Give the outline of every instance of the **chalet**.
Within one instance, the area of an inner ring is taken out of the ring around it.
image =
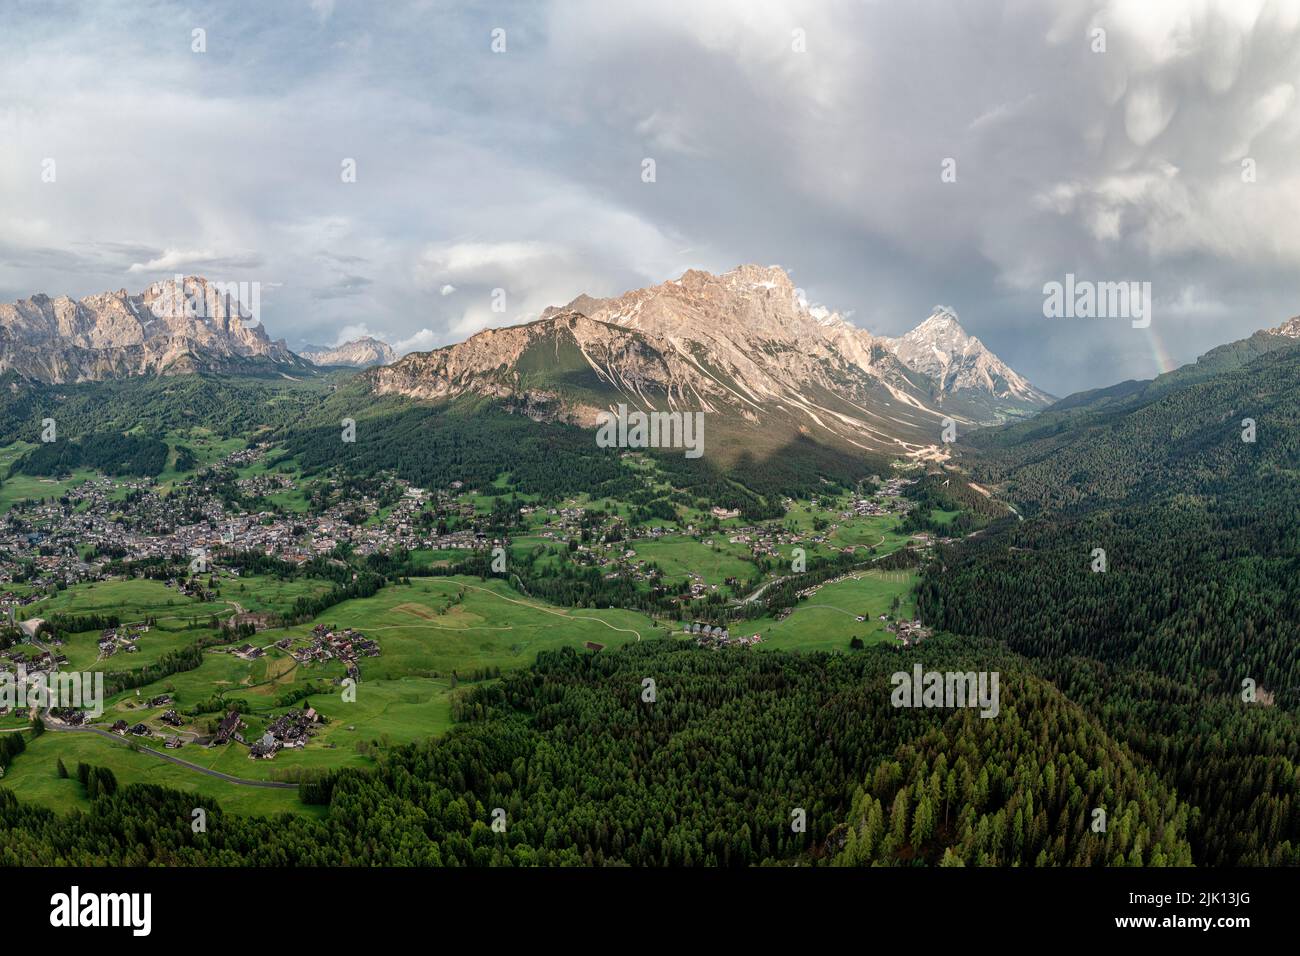
[[[142,723],[138,723],[131,727],[129,733],[134,736],[150,736],[151,732],[148,726]]]
[[[244,612],[232,616],[226,623],[229,627],[233,629],[245,624],[251,625],[255,632],[265,630],[271,626],[272,615],[264,613]]]
[[[282,746],[268,730],[260,740],[250,746],[249,757],[253,759],[272,759]]]
[[[183,723],[183,719],[179,716],[175,710],[169,710],[160,716],[161,721],[172,726],[180,727]]]
[[[213,745],[228,743],[233,738],[237,738],[239,730],[243,723],[238,711],[231,710],[221,722],[213,741]]]
[[[128,729],[128,723],[123,719],[119,719],[111,726],[111,731],[118,734],[125,735]]]

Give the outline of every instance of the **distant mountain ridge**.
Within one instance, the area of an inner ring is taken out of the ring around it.
[[[845,448],[916,457],[940,456],[941,421],[949,416],[966,426],[1001,421],[1045,405],[1051,398],[1024,381],[952,321],[952,338],[965,343],[975,374],[956,374],[945,384],[901,361],[892,342],[858,328],[837,314],[805,303],[782,268],[746,265],[719,276],[693,269],[674,280],[604,300],[583,294],[564,306],[546,309],[539,320],[525,325],[485,330],[466,341],[427,353],[413,353],[370,375],[374,392],[426,399],[486,396],[538,418],[563,420],[590,428],[601,413],[622,402],[642,409],[699,410],[719,414],[724,422],[769,436],[805,436]]]
[[[226,288],[198,276],[155,282],[140,294],[132,295],[124,289],[92,295],[76,300],[39,294],[11,304],[0,304],[0,373],[11,370],[37,381],[59,384],[145,374],[180,374],[208,370],[238,370],[251,362],[282,366],[290,370],[310,370],[310,366],[291,352],[283,340],[272,341],[248,307]]]
[[[388,365],[397,360],[397,352],[386,343],[371,336],[365,336],[333,347],[307,345],[296,353],[319,366],[345,366],[359,368],[366,368],[377,365]]]

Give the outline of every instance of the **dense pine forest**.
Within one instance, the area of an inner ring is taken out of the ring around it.
[[[926,621],[953,632],[995,638],[1031,658],[1066,695],[1099,718],[1109,733],[1158,770],[1163,781],[1196,809],[1188,828],[1198,864],[1295,864],[1300,840],[1300,795],[1295,768],[1300,759],[1300,518],[1300,492],[1294,481],[1300,454],[1300,367],[1295,346],[1273,337],[1265,344],[1237,343],[1162,379],[1082,396],[1032,421],[972,436],[979,453],[962,460],[976,478],[996,488],[1031,519],[1003,519],[960,547],[945,548],[924,571],[917,604]]]
[[[894,708],[889,676],[923,658],[884,646],[846,655],[714,651],[672,641],[648,641],[613,653],[547,652],[529,669],[468,691],[459,708],[467,719],[442,740],[398,748],[381,756],[376,771],[340,771],[301,786],[303,800],[328,806],[325,817],[246,818],[212,811],[206,833],[191,832],[192,796],[149,785],[96,785],[92,810],[61,815],[24,805],[0,790],[0,864],[459,865],[745,865],[785,862],[905,865],[1177,864],[1191,862],[1190,806],[1116,742],[1087,713],[994,643],[942,638],[930,643],[923,656],[927,669],[1000,671],[1002,711],[994,721],[967,711]],[[1098,808],[1107,815],[1104,833],[1091,826]],[[492,829],[496,809],[504,810],[505,832]],[[645,700],[646,678],[654,680],[654,702]]]

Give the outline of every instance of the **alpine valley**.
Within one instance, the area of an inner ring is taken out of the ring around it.
[[[699,271],[608,299],[583,294],[525,324],[487,329],[456,345],[400,356],[377,338],[293,352],[230,287],[193,276],[76,300],[36,295],[0,309],[0,698],[0,864],[93,865],[1300,865],[1300,489],[1300,319],[1222,346],[1177,371],[1054,400],[999,359],[944,306],[900,338],[880,337],[804,300],[781,268],[746,265],[718,276]],[[644,413],[703,413],[703,457],[669,447],[603,447],[595,439],[603,415],[621,407]],[[895,707],[891,685],[914,670],[1000,675],[996,720],[963,707]],[[4,696],[5,689],[59,672],[103,675],[103,708]],[[208,812],[205,833],[189,826],[197,795]],[[806,829],[791,828],[791,793],[806,813]]]

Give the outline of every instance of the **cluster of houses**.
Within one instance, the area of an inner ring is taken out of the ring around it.
[[[338,660],[347,665],[348,675],[356,679],[360,676],[358,664],[360,657],[378,657],[381,651],[378,643],[351,627],[336,631],[325,625],[317,625],[310,631],[310,644],[290,650],[291,657],[301,664]],[[285,641],[281,641],[278,646],[290,647]]]
[[[369,519],[381,513],[379,501],[367,495],[334,505],[305,523],[300,516],[228,507],[227,482],[233,481],[246,502],[294,489],[292,477],[272,473],[238,480],[233,473],[262,459],[269,446],[261,444],[231,454],[200,473],[163,491],[153,479],[92,478],[68,490],[53,482],[49,499],[16,501],[0,524],[0,584],[20,581],[48,591],[60,585],[105,579],[111,555],[137,560],[191,558],[198,554],[205,563],[222,548],[256,551],[298,564],[332,553],[339,544],[347,544],[359,555],[414,549],[491,547],[471,526],[440,536],[417,520],[428,494],[397,479],[389,480],[399,500],[377,520],[354,525],[352,518],[359,510]],[[455,502],[455,490],[438,492],[439,507],[458,512],[471,523],[476,510],[471,502]],[[213,586],[175,580],[166,582],[185,596],[209,601]],[[45,596],[34,594],[11,598],[19,605]],[[81,557],[89,547],[97,555],[88,561]],[[122,505],[124,492],[131,506]]]
[[[20,675],[24,676],[28,686],[38,684],[48,686],[52,676],[59,666],[69,663],[66,656],[41,648],[34,648],[30,645],[22,644],[0,653],[0,673],[9,674],[9,680],[16,685]],[[12,708],[16,716],[26,716],[28,712],[27,708],[16,708]],[[11,709],[7,704],[0,707],[0,716],[8,716]]]
[[[123,736],[152,737],[152,732],[148,726],[141,722],[131,725],[124,719],[118,719],[110,728],[112,732]]]
[[[756,634],[745,636],[731,636],[728,628],[721,626],[712,626],[708,624],[699,622],[693,622],[683,626],[683,633],[692,636],[698,646],[715,648],[740,646],[746,647],[758,644],[762,641],[761,635]]]
[[[880,621],[885,622],[885,630],[894,634],[904,648],[911,647],[933,634],[932,629],[923,625],[919,619],[890,622],[888,616],[881,614]]]
[[[141,623],[136,623],[103,630],[98,640],[99,653],[101,658],[112,657],[116,652],[134,653],[138,651],[137,643],[141,635],[149,631],[149,625]]]
[[[315,729],[324,720],[313,708],[309,707],[304,710],[292,710],[274,720],[260,739],[251,746],[249,755],[250,759],[272,759],[281,749],[290,748],[299,749],[305,746],[310,737],[314,735]]]

